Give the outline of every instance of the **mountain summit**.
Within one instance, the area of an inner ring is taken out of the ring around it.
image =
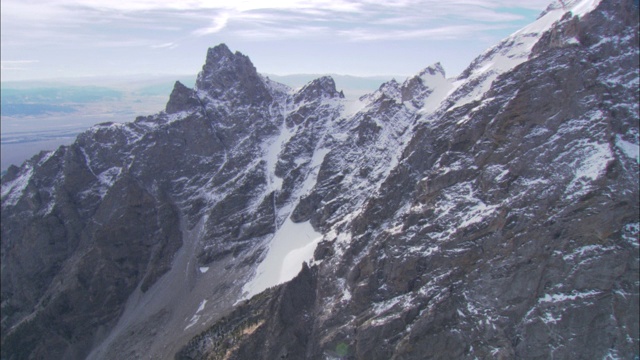
[[[356,101],[347,101],[329,76],[316,79],[297,91],[260,75],[247,57],[222,45],[210,49],[194,90],[177,82],[164,111],[127,123],[100,123],[79,136],[74,144],[38,154],[2,178],[1,359],[229,359],[632,358],[639,353],[639,183],[638,6],[633,0],[578,0],[551,5],[539,19],[481,54],[460,76],[448,79],[438,63],[401,82],[392,79]]]
[[[239,52],[233,53],[230,50],[225,44],[221,44],[208,50],[205,63],[196,80],[196,90],[205,92],[213,98],[222,100],[235,101],[234,105],[240,105],[243,101],[247,104],[269,102],[272,100],[270,95],[254,66],[248,57]]]

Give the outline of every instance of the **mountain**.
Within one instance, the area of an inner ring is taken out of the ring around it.
[[[638,91],[638,5],[630,0],[576,0],[554,2],[537,20],[479,56],[459,77],[448,79],[439,63],[428,67],[402,83],[392,80],[356,101],[346,100],[331,77],[321,77],[294,91],[259,74],[247,56],[221,45],[210,49],[193,90],[176,81],[165,111],[127,123],[102,123],[81,134],[72,145],[39,154],[2,177],[2,244],[1,249],[2,359],[210,359],[230,359],[631,358],[639,354]]]

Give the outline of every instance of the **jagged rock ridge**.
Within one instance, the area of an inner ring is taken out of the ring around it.
[[[19,168],[12,168],[2,181],[2,358],[174,358],[248,358],[447,358],[631,356],[638,353],[638,46],[637,6],[631,1],[578,1],[552,6],[535,22],[481,55],[457,79],[447,79],[438,63],[401,83],[393,80],[356,102],[348,103],[331,78],[319,78],[296,92],[259,75],[247,57],[222,45],[210,49],[194,90],[177,82],[164,112],[123,124],[100,124],[80,136],[74,145],[36,156]],[[312,260],[308,266],[274,269],[289,276],[262,277],[259,265],[278,255],[278,246],[284,246],[283,261]],[[292,281],[260,292],[297,273]],[[305,236],[290,236],[290,229],[300,229]]]

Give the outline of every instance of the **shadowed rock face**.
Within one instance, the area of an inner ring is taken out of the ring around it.
[[[455,82],[447,80],[439,63],[398,84],[394,79],[350,105],[329,76],[317,79],[296,92],[259,75],[247,57],[222,45],[210,49],[194,90],[177,82],[164,112],[123,124],[103,123],[80,135],[73,145],[38,155],[2,177],[2,359],[62,358],[67,359],[157,358],[294,359],[551,358],[631,357],[638,354],[638,12],[634,1],[603,1],[594,11],[579,17],[561,13],[562,6],[548,8],[559,19],[547,32],[510,37],[478,58]],[[243,291],[286,219],[309,223],[323,235],[310,266],[305,264],[296,278],[243,301]],[[521,63],[504,71],[488,65],[505,53]],[[524,52],[511,54],[532,35],[538,40]]]

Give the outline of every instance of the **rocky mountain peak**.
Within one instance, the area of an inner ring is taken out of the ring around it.
[[[219,63],[223,60],[232,58],[234,56],[233,52],[229,49],[227,45],[222,43],[212,48],[208,48],[207,55],[206,63]]]
[[[427,67],[418,74],[417,76],[421,77],[430,76],[438,76],[445,77],[446,75],[445,71],[440,62],[436,62],[436,63]]]
[[[445,91],[451,86],[446,78],[445,71],[441,64],[438,62],[427,67],[414,76],[407,79],[400,88],[401,98],[402,102],[409,101],[416,107],[422,107],[424,104],[424,100],[432,94],[435,88]]]
[[[344,98],[344,95],[342,91],[337,91],[334,79],[330,76],[323,76],[323,77],[313,80],[302,88],[296,95],[294,99],[296,103],[303,101],[312,101],[316,99],[327,98]]]
[[[177,113],[181,111],[186,110],[194,106],[198,106],[200,102],[196,95],[196,92],[192,89],[188,88],[179,81],[176,81],[165,110],[168,114],[172,114]]]
[[[195,87],[197,91],[203,91],[213,98],[218,99],[229,99],[233,98],[235,103],[259,103],[271,101],[271,97],[268,90],[250,59],[245,55],[239,52],[232,53],[230,49],[224,44],[221,44],[208,49],[205,63],[197,78]]]

